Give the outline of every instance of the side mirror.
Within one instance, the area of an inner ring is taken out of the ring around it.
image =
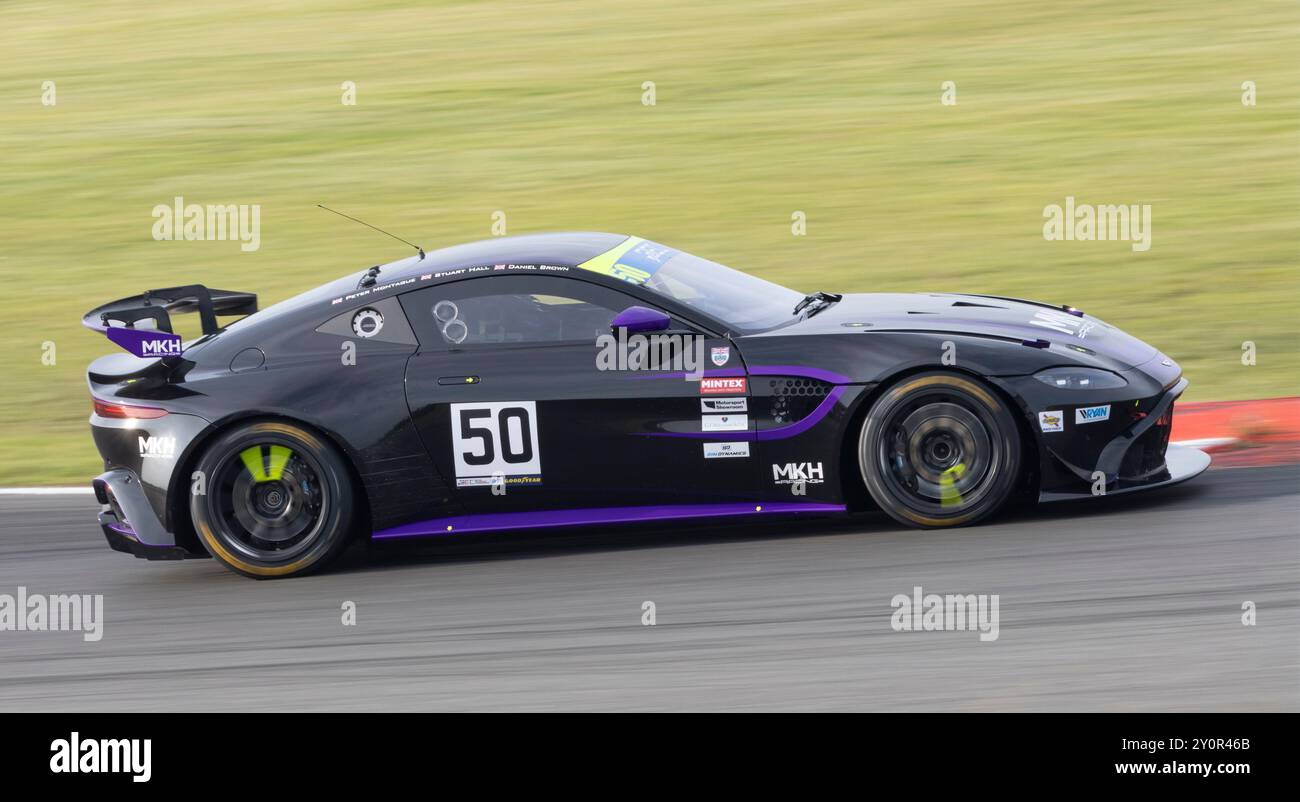
[[[671,324],[671,318],[663,312],[638,305],[634,305],[622,311],[611,322],[610,326],[613,331],[623,327],[630,333],[650,332],[667,330]]]

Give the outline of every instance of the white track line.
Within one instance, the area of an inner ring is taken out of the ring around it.
[[[1227,437],[1221,437],[1219,438],[1207,438],[1177,441],[1173,441],[1172,444],[1177,445],[1188,446],[1205,450],[1209,450],[1233,444],[1237,442],[1237,438]]]

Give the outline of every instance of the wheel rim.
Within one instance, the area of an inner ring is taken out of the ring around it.
[[[311,548],[321,537],[329,495],[322,468],[315,458],[287,442],[268,441],[241,446],[226,456],[217,467],[209,494],[209,503],[222,540],[245,556],[261,562],[278,562],[294,559]]]
[[[930,516],[949,516],[970,510],[990,493],[1004,460],[996,422],[986,409],[959,395],[943,392],[921,394],[891,411],[885,421],[873,456],[891,495],[910,508]]]

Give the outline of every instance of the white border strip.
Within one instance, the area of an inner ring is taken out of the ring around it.
[[[1188,446],[1205,450],[1212,450],[1226,446],[1237,442],[1237,438],[1229,437],[1222,437],[1218,438],[1208,438],[1174,441],[1171,443],[1175,445]]]

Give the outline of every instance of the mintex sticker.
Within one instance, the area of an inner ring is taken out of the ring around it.
[[[721,458],[749,458],[749,442],[735,442],[703,443],[704,456],[706,459]]]
[[[1104,421],[1109,419],[1110,405],[1100,405],[1102,406],[1085,407],[1076,409],[1076,423],[1080,424]]]
[[[1063,413],[1060,411],[1044,411],[1038,413],[1038,417],[1040,428],[1042,432],[1059,432],[1063,431]]]
[[[747,392],[747,379],[743,377],[705,377],[700,379],[700,394],[705,395],[723,395],[742,394]]]

